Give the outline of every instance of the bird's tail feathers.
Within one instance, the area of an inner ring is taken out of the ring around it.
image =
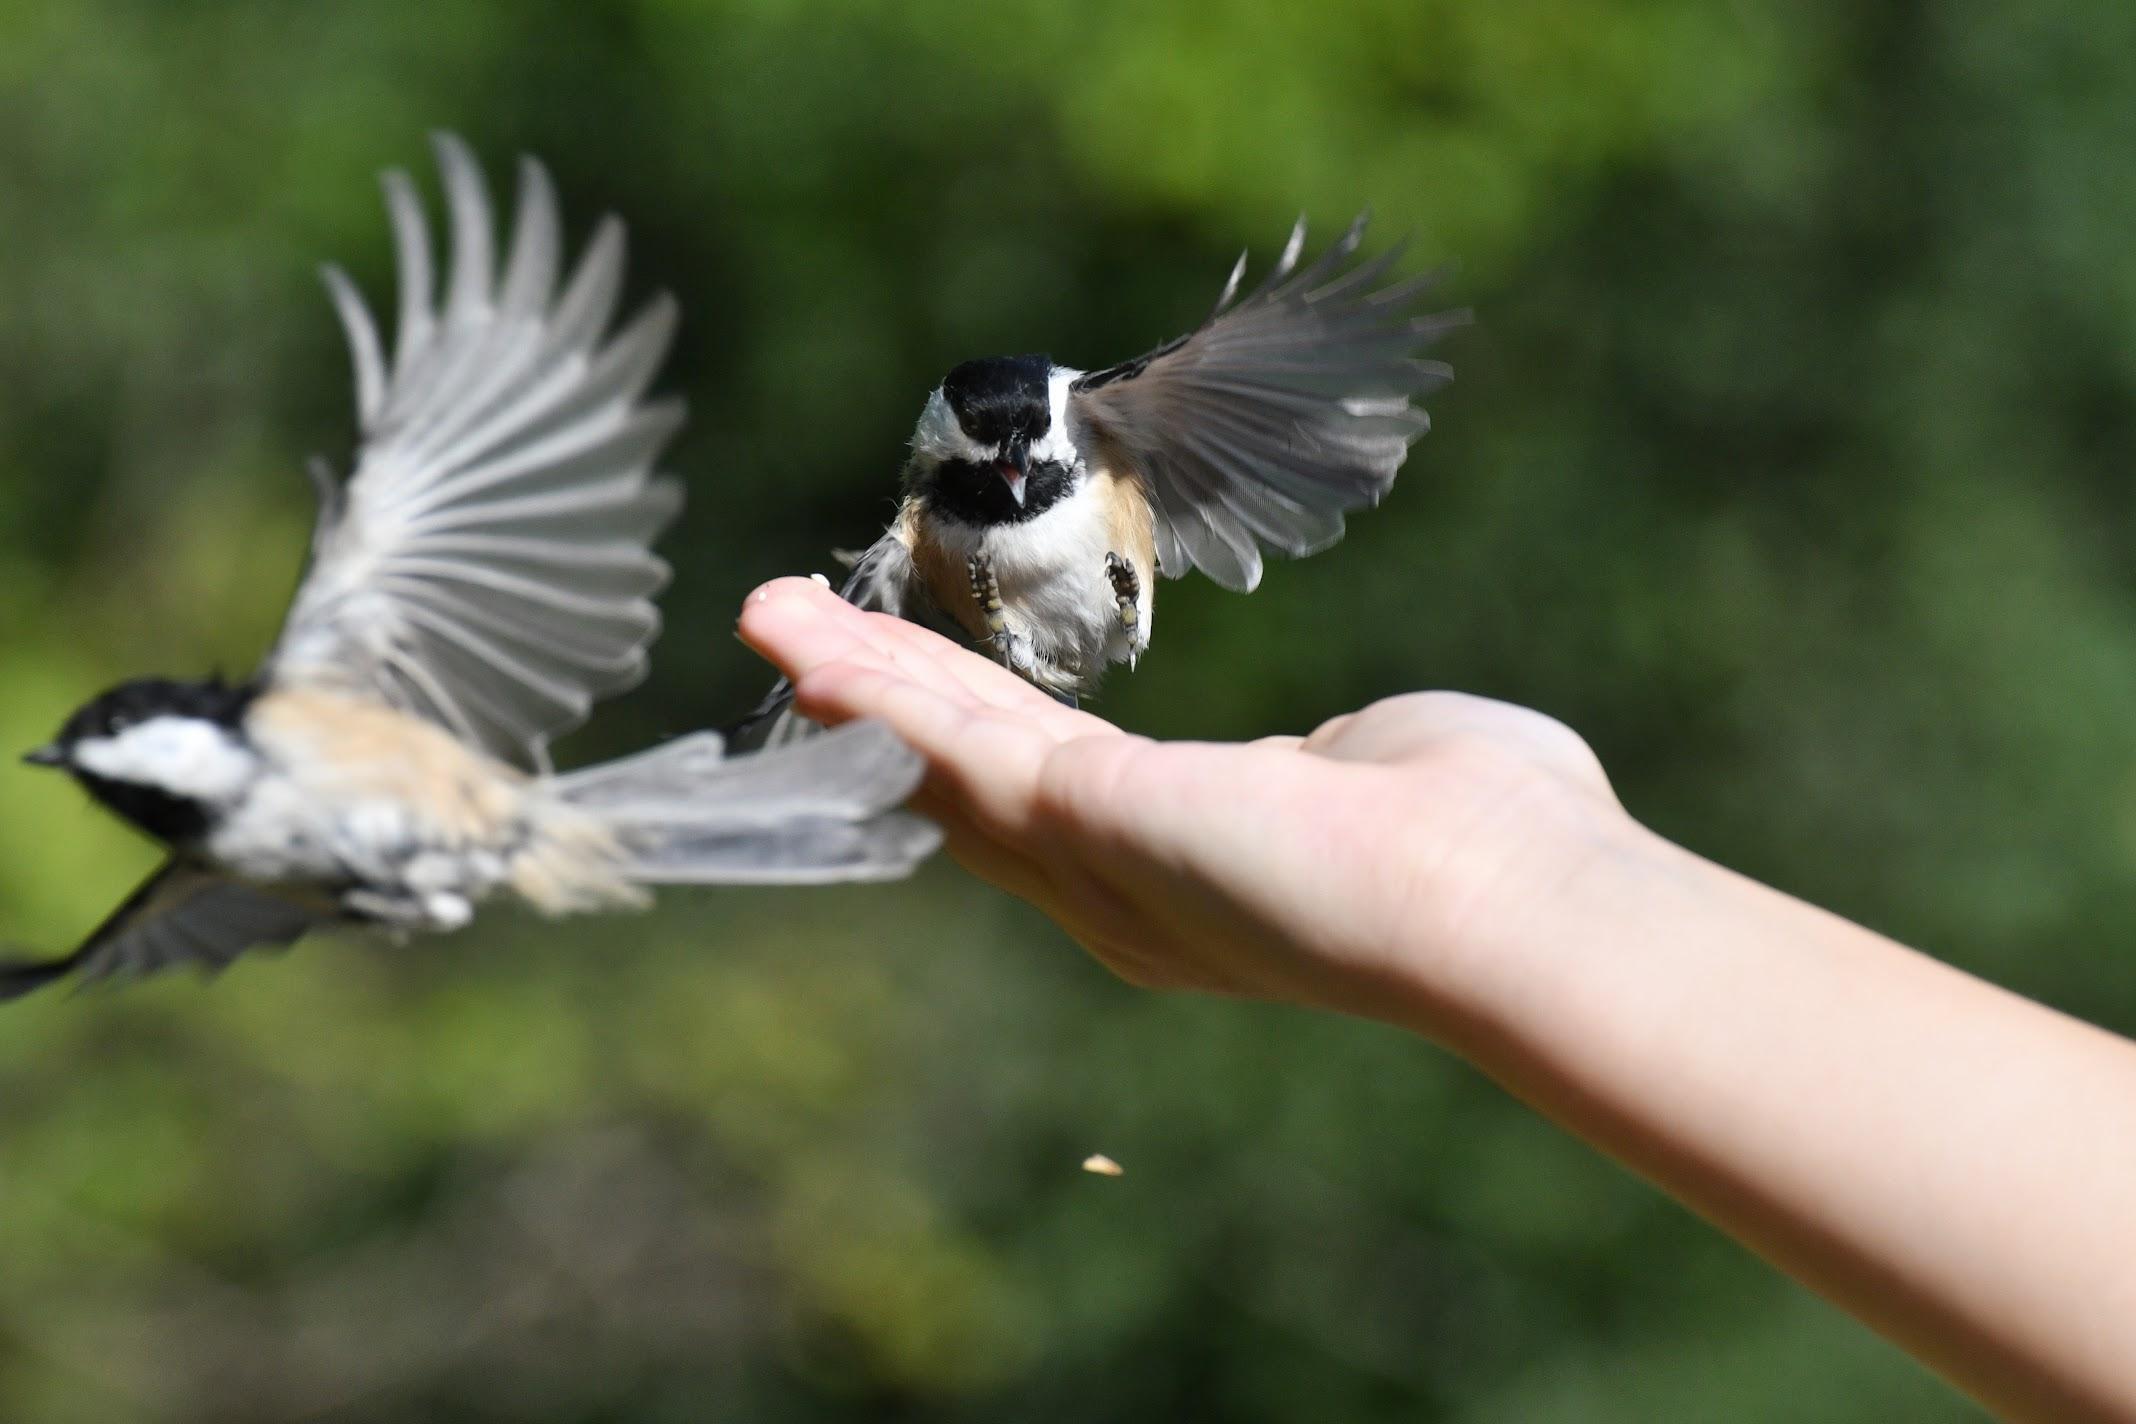
[[[797,884],[901,878],[938,846],[941,833],[930,821],[898,808],[920,783],[921,758],[880,723],[863,721],[787,746],[730,759],[718,734],[687,736],[644,753],[558,778],[556,786],[566,802],[598,819],[616,835],[624,850],[623,874],[639,884]]]

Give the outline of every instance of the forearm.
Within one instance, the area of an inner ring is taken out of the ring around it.
[[[2014,1418],[2136,1419],[2136,1045],[2066,1018],[1728,872],[1632,827],[1620,842],[1575,857],[1562,880],[1501,913],[1467,917],[1487,942],[1462,946],[1458,1047],[1510,1089]]]

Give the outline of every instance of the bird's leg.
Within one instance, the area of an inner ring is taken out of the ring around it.
[[[1115,552],[1108,552],[1105,561],[1106,575],[1114,594],[1119,621],[1132,640],[1139,627],[1139,605],[1141,594],[1141,579],[1132,561]]]
[[[989,642],[1003,664],[1028,680],[1037,681],[1036,658],[1029,639],[1015,632],[1009,625],[991,557],[976,551],[966,561],[972,595],[981,613]]]
[[[411,931],[434,931],[454,929],[464,925],[471,916],[471,907],[464,897],[439,893],[426,894],[412,890],[395,891],[377,888],[349,889],[340,896],[340,907],[344,914],[401,936]]]
[[[1104,569],[1114,595],[1118,619],[1128,639],[1129,651],[1128,661],[1132,670],[1143,644],[1140,632],[1140,602],[1142,589],[1140,577],[1133,561],[1116,552],[1107,552]]]
[[[991,556],[976,551],[967,558],[967,569],[972,595],[981,612],[989,637],[998,642],[1010,633]]]
[[[343,916],[357,923],[382,930],[396,943],[404,942],[411,932],[429,928],[429,919],[420,898],[374,889],[349,889],[339,897],[339,907]]]

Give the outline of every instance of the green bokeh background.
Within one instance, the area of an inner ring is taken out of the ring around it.
[[[302,457],[348,454],[350,382],[314,264],[335,257],[381,295],[391,266],[374,171],[427,164],[428,129],[461,130],[504,184],[515,151],[549,161],[578,235],[611,206],[631,221],[635,291],[676,291],[687,322],[668,380],[695,413],[671,463],[692,485],[654,678],[561,749],[577,762],[735,715],[766,675],[727,634],[741,594],[879,528],[918,402],[956,359],[1039,347],[1086,367],[1133,353],[1199,319],[1240,242],[1269,257],[1300,206],[1328,232],[1368,201],[1481,319],[1448,349],[1460,372],[1391,499],[1327,557],[1276,567],[1250,602],[1195,581],[1165,586],[1154,653],[1100,705],[1133,729],[1217,738],[1298,729],[1384,693],[1448,685],[1538,705],[1589,735],[1636,815],[1719,859],[2112,1028],[2136,1026],[2136,148],[2136,10],[2121,0],[1864,5],[1828,0],[1288,0],[859,5],[643,0],[364,4],[0,1],[0,748],[33,744],[81,697],[130,672],[249,668],[278,619],[309,520]],[[0,1019],[0,1417],[10,1421],[513,1420],[1939,1421],[1982,1416],[1902,1357],[1428,1046],[1380,1028],[1261,1006],[1141,994],[1110,981],[1037,916],[943,864],[900,887],[675,896],[650,918],[551,925],[507,914],[460,938],[386,949],[319,941],[225,977],[18,1004]],[[152,862],[58,779],[0,764],[0,936],[66,946]],[[1116,1181],[1075,1169],[1095,1149],[1128,1165]]]

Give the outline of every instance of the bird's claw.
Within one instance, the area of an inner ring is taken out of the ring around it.
[[[1141,595],[1141,581],[1133,562],[1116,552],[1108,552],[1105,561],[1106,576],[1113,590],[1119,620],[1131,637],[1139,625],[1139,606]]]
[[[1126,634],[1128,646],[1127,659],[1131,672],[1137,663],[1143,640],[1140,635],[1140,606],[1142,587],[1139,572],[1132,561],[1119,553],[1109,551],[1106,556],[1105,571],[1113,592],[1119,624]]]

